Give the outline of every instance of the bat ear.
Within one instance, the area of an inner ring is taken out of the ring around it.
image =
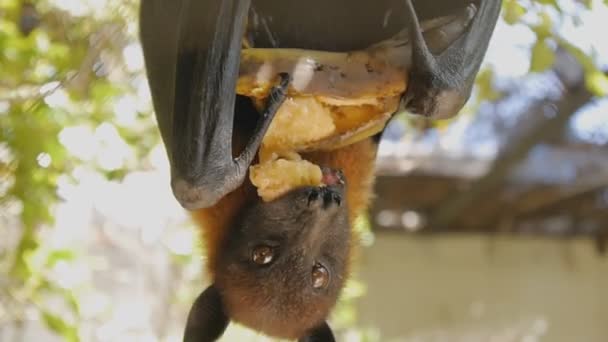
[[[298,342],[335,342],[335,339],[332,330],[327,323],[328,322],[324,322],[318,326],[311,331],[306,336],[299,339]]]
[[[228,318],[223,307],[221,297],[219,292],[214,285],[210,285],[206,290],[201,293],[192,306],[189,313],[183,341],[186,342],[209,342],[216,341],[224,332],[229,322]]]

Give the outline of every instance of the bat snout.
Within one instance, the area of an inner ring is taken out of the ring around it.
[[[309,208],[322,209],[329,209],[333,207],[338,207],[342,206],[343,202],[343,186],[323,186],[313,188],[308,191],[308,204]]]

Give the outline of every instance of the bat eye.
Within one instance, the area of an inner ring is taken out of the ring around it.
[[[329,273],[326,267],[325,267],[319,263],[318,263],[313,267],[312,272],[312,282],[313,288],[318,289],[324,288],[328,285],[329,281]]]
[[[266,245],[262,245],[257,247],[256,246],[253,250],[252,255],[252,260],[255,264],[260,265],[267,265],[273,260],[274,254],[273,248],[270,247]]]

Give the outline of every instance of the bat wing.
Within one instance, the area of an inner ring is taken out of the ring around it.
[[[273,90],[260,120],[244,150],[235,159],[232,155],[232,136],[236,95],[235,90],[240,60],[241,44],[251,0],[142,0],[140,12],[140,36],[158,125],[166,147],[171,166],[171,183],[175,197],[186,209],[196,209],[212,206],[224,196],[242,184],[247,170],[276,111],[284,99],[288,81],[287,75],[281,75],[279,85]]]

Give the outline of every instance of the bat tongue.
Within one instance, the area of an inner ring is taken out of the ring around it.
[[[345,178],[343,173],[341,170],[333,169],[332,169],[328,167],[322,167],[322,183],[326,185],[327,186],[341,186],[345,184]]]

